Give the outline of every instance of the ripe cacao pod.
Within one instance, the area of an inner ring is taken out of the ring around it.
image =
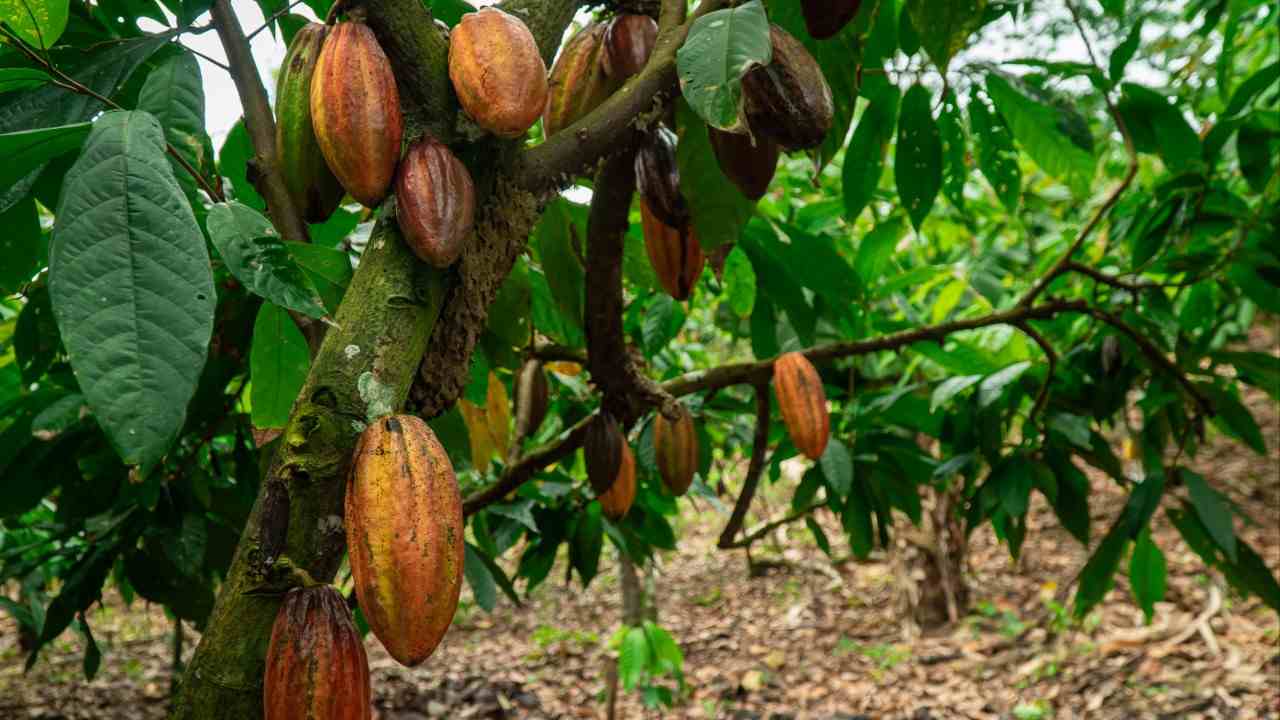
[[[549,137],[572,124],[596,108],[620,86],[605,73],[602,60],[607,26],[601,23],[591,23],[568,40],[551,70],[547,107],[543,115],[544,136]]]
[[[310,108],[310,97],[313,73],[325,39],[327,28],[321,23],[308,23],[297,32],[287,52],[278,77],[275,108],[277,165],[292,200],[308,223],[324,222],[340,204],[345,191],[326,163],[315,135]]]
[[[515,381],[515,412],[516,434],[517,438],[525,438],[535,433],[542,423],[548,411],[549,397],[549,384],[545,373],[539,361],[531,359],[524,363]]]
[[[373,208],[385,197],[392,181],[400,154],[403,124],[397,87],[390,63],[368,26],[359,22],[342,22],[333,27],[326,38],[312,78],[310,100],[311,115],[317,141],[329,167],[348,193],[365,206]]]
[[[698,466],[698,438],[691,414],[683,405],[679,405],[679,417],[673,421],[668,419],[660,412],[655,416],[653,435],[653,441],[656,461],[664,485],[674,496],[682,496],[688,491]]]
[[[856,16],[861,4],[861,0],[801,0],[801,8],[808,32],[814,39],[824,39],[832,37],[838,33]]]
[[[666,292],[679,302],[689,299],[706,263],[691,221],[686,221],[677,228],[665,223],[651,210],[643,198],[640,203],[643,235],[648,256],[657,277]]]
[[[597,494],[605,516],[615,521],[622,519],[628,512],[634,501],[636,493],[636,472],[634,455],[629,447],[624,441],[621,445],[620,465],[615,479],[610,487],[604,492]]]
[[[605,41],[606,51],[603,58],[604,70],[612,78],[621,81],[640,73],[647,63],[656,42],[658,30],[657,24],[650,16],[631,14],[619,14],[609,24]]]
[[[447,454],[426,422],[413,415],[397,415],[381,418],[367,426],[357,442],[346,494],[346,533],[352,573],[359,602],[370,627],[393,658],[407,666],[418,665],[432,653],[448,629],[458,603],[464,563],[464,531],[462,505],[455,474]]]
[[[729,180],[734,183],[745,196],[752,200],[758,200],[764,196],[773,178],[781,150],[775,141],[761,133],[754,137],[744,134],[731,133],[709,127],[709,136],[713,150],[722,171]]]
[[[428,137],[412,145],[400,165],[396,181],[397,219],[407,244],[420,259],[436,268],[444,268],[454,263],[461,253],[473,226],[475,197],[472,179],[467,169],[446,146]]]
[[[461,107],[478,125],[500,137],[520,138],[546,109],[548,93],[547,71],[533,35],[521,20],[499,9],[487,7],[476,12],[466,14],[451,32],[448,59],[450,77]]]
[[[292,589],[286,594],[274,622],[267,652],[263,696],[264,720],[368,720],[371,716],[370,676],[365,649],[344,598],[329,584],[309,587]]]
[[[824,453],[829,437],[829,417],[825,392],[819,375],[816,369],[805,356],[797,352],[790,352],[779,357],[774,363],[773,382],[783,420],[794,445],[807,457],[816,460]]]
[[[597,494],[601,495],[608,491],[618,475],[622,460],[623,449],[626,445],[626,441],[616,420],[608,412],[601,412],[588,425],[583,444],[583,448],[589,481]]]
[[[770,137],[787,151],[810,149],[821,145],[832,125],[834,108],[831,91],[816,60],[797,39],[776,25],[771,25],[772,60],[768,65],[754,67],[743,76],[742,83],[746,120],[751,128]]]
[[[680,191],[680,183],[675,144],[670,133],[658,131],[642,142],[637,152],[634,164],[638,189],[642,199],[664,224],[679,228],[688,222],[689,212],[685,200]]]

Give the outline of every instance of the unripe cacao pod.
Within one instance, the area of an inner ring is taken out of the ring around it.
[[[310,97],[313,73],[324,43],[327,28],[321,23],[308,23],[297,32],[287,52],[278,77],[275,103],[277,167],[293,202],[308,223],[324,222],[339,205],[345,193],[342,186],[327,165],[315,135],[310,108]]]
[[[646,249],[651,265],[664,290],[676,300],[683,301],[689,299],[706,263],[691,221],[686,221],[679,227],[673,227],[665,223],[651,210],[643,198],[640,203],[643,235]]]
[[[790,352],[779,357],[774,364],[773,380],[781,414],[794,445],[807,457],[816,460],[824,453],[829,437],[829,417],[824,390],[821,379],[816,369],[805,356],[797,352]]]
[[[414,415],[397,415],[380,418],[366,428],[357,442],[346,493],[346,533],[352,573],[360,606],[370,627],[393,658],[407,666],[418,665],[434,651],[447,630],[456,610],[461,586],[464,557],[464,531],[462,505],[455,474],[447,454],[426,422]]]
[[[621,81],[640,73],[647,63],[656,42],[658,30],[657,23],[648,15],[622,14],[615,17],[609,24],[605,42],[606,51],[603,58],[605,72],[611,77]]]
[[[655,416],[653,435],[655,457],[664,486],[675,496],[682,496],[688,491],[698,466],[698,438],[691,414],[683,405],[679,405],[679,417],[673,421],[668,419],[660,412]]]
[[[365,206],[373,208],[385,197],[392,181],[400,154],[403,125],[397,87],[390,63],[368,26],[359,22],[345,22],[334,25],[326,38],[312,78],[310,101],[311,115],[318,144],[329,167],[348,193]]]
[[[584,458],[586,463],[588,478],[598,496],[607,492],[618,475],[622,460],[623,449],[626,445],[626,441],[616,420],[608,412],[600,412],[588,425],[583,444]]]
[[[709,136],[713,150],[722,171],[729,180],[734,183],[745,196],[752,200],[758,200],[765,195],[774,175],[781,150],[776,142],[762,133],[756,134],[754,138],[745,134],[731,133],[708,127]]]
[[[861,4],[861,0],[801,0],[801,8],[808,32],[814,39],[824,39],[832,37],[838,33],[855,17]]]
[[[473,226],[475,197],[472,179],[467,169],[446,146],[428,137],[410,147],[399,167],[396,181],[397,219],[406,243],[421,260],[437,268],[444,268],[454,263],[461,253]]]
[[[629,447],[624,441],[621,446],[621,453],[619,469],[615,479],[611,486],[604,492],[598,494],[605,516],[615,521],[622,519],[628,512],[634,501],[636,493],[636,472],[634,455]]]
[[[549,137],[572,124],[596,108],[620,86],[605,73],[602,60],[607,26],[601,23],[591,23],[567,41],[551,71],[547,106],[543,116],[544,136]]]
[[[679,228],[688,222],[689,212],[685,200],[680,191],[680,183],[675,144],[670,133],[658,131],[642,142],[637,152],[634,163],[637,185],[641,198],[663,223]]]
[[[487,7],[476,12],[466,14],[451,32],[448,57],[450,77],[461,107],[478,125],[501,137],[520,138],[546,109],[548,93],[547,71],[534,38],[523,22],[514,16],[495,8]]]
[[[832,125],[834,108],[831,91],[816,60],[797,39],[776,25],[771,25],[772,61],[766,66],[757,66],[743,75],[742,84],[746,119],[752,130],[766,134],[787,151],[810,149],[821,145]]]
[[[263,712],[265,720],[368,720],[371,716],[371,692],[369,671],[365,649],[344,598],[332,585],[291,589],[285,596],[274,622],[267,652],[263,696]]]
[[[516,378],[515,387],[515,412],[516,436],[520,438],[527,437],[535,433],[542,423],[548,411],[549,399],[549,384],[545,373],[539,360],[530,359],[525,362]]]

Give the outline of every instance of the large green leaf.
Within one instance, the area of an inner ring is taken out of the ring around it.
[[[1166,588],[1167,567],[1164,555],[1151,539],[1149,528],[1144,528],[1136,540],[1130,560],[1129,577],[1132,591],[1143,611],[1147,623],[1151,622],[1155,603],[1164,599]]]
[[[77,150],[88,135],[92,125],[86,122],[69,125],[34,129],[0,134],[0,156],[5,160],[0,166],[0,187],[8,187],[32,172],[38,171],[49,159]]]
[[[1123,522],[1116,522],[1082,568],[1075,600],[1075,616],[1082,618],[1100,601],[1113,586],[1113,577],[1129,541],[1129,536]]]
[[[306,378],[310,364],[310,356],[306,340],[286,310],[270,302],[264,302],[260,308],[255,322],[250,361],[252,383],[250,395],[253,425],[258,428],[281,428],[286,424],[293,404]]]
[[[940,133],[931,111],[931,94],[923,85],[916,84],[903,95],[901,113],[899,118],[894,171],[898,193],[914,227],[918,230],[929,213],[942,184],[942,145]]]
[[[147,466],[160,459],[182,427],[185,411],[203,367],[213,324],[215,296],[204,237],[166,159],[162,129],[153,117],[143,112],[108,112],[97,121],[81,155],[67,175],[58,209],[50,257],[50,285],[55,313],[77,378],[94,414],[124,461]]]
[[[1086,195],[1091,187],[1095,169],[1095,159],[1092,153],[1079,146],[1064,131],[1069,121],[1064,111],[1030,98],[1014,87],[1007,79],[996,73],[988,73],[985,87],[1003,118],[1007,121],[1018,143],[1044,171],[1062,181],[1078,196]]]
[[[29,68],[7,67],[0,69],[0,94],[35,88],[53,81],[53,78],[41,70]]]
[[[966,156],[967,139],[955,93],[949,89],[943,94],[943,102],[938,119],[938,125],[943,146],[943,178],[942,191],[954,207],[964,210],[964,190],[968,175]]]
[[[988,106],[975,87],[971,93],[968,107],[972,131],[975,136],[979,167],[1000,200],[1010,212],[1016,211],[1021,193],[1021,173],[1011,131],[1000,114]]]
[[[205,118],[205,101],[200,70],[195,58],[190,52],[180,52],[167,60],[149,74],[139,94],[138,109],[148,111],[159,121],[165,132],[166,139],[194,168],[199,169],[211,158],[204,158]],[[183,168],[175,166],[175,173],[181,173],[180,180],[189,180]]]
[[[286,308],[299,311],[313,317],[322,317],[326,311],[315,285],[294,259],[268,219],[249,206],[234,202],[215,204],[210,210],[207,222],[210,236],[231,273],[252,292]]]
[[[895,85],[873,96],[870,105],[864,110],[846,150],[842,172],[846,218],[853,223],[871,200],[881,178],[884,156],[896,128],[900,92]]]
[[[577,517],[569,544],[569,557],[571,565],[578,573],[585,588],[597,574],[600,556],[603,545],[603,529],[602,506],[598,501],[592,501]]]
[[[1158,153],[1171,170],[1177,172],[1195,169],[1202,163],[1202,150],[1200,138],[1183,116],[1181,111],[1161,94],[1137,84],[1126,83],[1122,85],[1123,93],[1117,105],[1117,110],[1123,119],[1138,152]]]
[[[741,126],[740,111],[742,100],[741,78],[751,67],[769,64],[772,57],[769,24],[764,7],[759,0],[753,0],[737,7],[715,11],[697,19],[692,26],[684,43],[677,53],[677,71],[682,92],[695,112],[708,124],[726,130],[736,130]]]
[[[1225,499],[1208,485],[1202,476],[1188,469],[1183,468],[1181,473],[1189,494],[1192,506],[1209,536],[1224,553],[1229,561],[1233,562],[1237,561],[1237,540],[1234,529],[1231,511]]]
[[[727,255],[723,274],[726,298],[730,307],[737,316],[745,318],[750,317],[756,301],[757,287],[757,279],[753,266],[744,251],[736,247]]]
[[[564,322],[572,328],[582,329],[584,320],[584,296],[585,272],[580,252],[586,251],[577,235],[577,229],[571,216],[566,199],[556,199],[549,204],[535,229],[539,257],[546,279]]]
[[[710,143],[707,127],[686,103],[679,103],[677,113],[678,124],[680,129],[677,156],[681,192],[687,202],[700,245],[706,250],[737,242],[742,229],[754,211],[755,203],[746,197],[722,172]]]
[[[0,0],[0,21],[6,24],[23,41],[41,50],[48,50],[59,39],[66,27],[69,13],[69,0]]]
[[[920,36],[920,41],[930,58],[942,73],[946,73],[950,60],[965,47],[968,38],[982,23],[987,0],[906,0],[905,9]]]

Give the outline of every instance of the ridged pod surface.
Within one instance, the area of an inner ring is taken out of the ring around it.
[[[418,665],[434,651],[450,625],[459,600],[464,560],[464,530],[461,497],[449,457],[426,422],[416,416],[400,415],[382,417],[368,426],[358,440],[347,487],[345,517],[348,548],[357,597],[368,624],[392,657],[406,666]]]
[[[605,40],[606,51],[603,57],[604,70],[611,77],[621,81],[640,73],[646,65],[656,43],[658,31],[657,23],[650,16],[633,14],[619,14],[609,24]]]
[[[453,264],[461,254],[474,222],[475,193],[472,179],[465,165],[444,145],[429,137],[413,144],[400,164],[396,181],[397,219],[406,243],[421,260],[437,268],[444,268]]]
[[[522,438],[532,435],[541,425],[547,414],[549,402],[549,384],[541,363],[533,358],[525,362],[516,378],[515,387],[515,414],[516,436]]]
[[[787,151],[810,149],[821,145],[832,125],[834,108],[831,90],[817,62],[800,41],[776,25],[771,25],[771,36],[773,58],[769,65],[755,67],[743,76],[742,83],[746,119],[753,130],[766,134]]]
[[[622,462],[623,449],[626,445],[626,441],[616,420],[609,413],[600,413],[588,426],[583,444],[584,458],[590,483],[597,494],[602,494],[609,490],[617,476]]]
[[[678,227],[688,223],[689,213],[686,202],[680,191],[680,180],[675,146],[670,133],[658,131],[643,141],[638,149],[634,163],[638,190],[642,199],[656,215],[660,219],[668,225]]]
[[[765,195],[772,181],[781,152],[777,143],[762,133],[756,134],[753,144],[751,136],[723,131],[709,127],[709,138],[720,168],[727,178],[734,183],[745,196],[756,201]]]
[[[808,32],[814,39],[824,39],[832,37],[838,33],[856,16],[861,4],[861,0],[801,0],[801,8]]]
[[[343,22],[334,26],[326,38],[312,78],[310,106],[316,137],[327,164],[347,192],[366,207],[376,207],[389,190],[400,155],[403,125],[397,87],[390,63],[369,27],[359,22]]]
[[[620,86],[605,73],[602,59],[607,25],[593,22],[585,27],[566,42],[550,73],[547,107],[543,115],[543,133],[549,137],[572,124],[600,105]]]
[[[676,300],[683,301],[689,298],[705,264],[705,258],[691,222],[687,221],[677,228],[665,223],[651,210],[643,198],[640,203],[643,235],[646,249],[651,265],[664,290]]]
[[[674,496],[682,496],[688,491],[698,466],[698,438],[691,414],[684,406],[680,404],[679,417],[674,421],[669,420],[659,412],[654,421],[653,439],[656,461],[664,485]]]
[[[321,23],[308,23],[298,31],[288,49],[278,77],[275,103],[277,164],[289,194],[308,223],[320,223],[327,219],[339,205],[345,193],[341,184],[328,167],[316,138],[311,117],[310,98],[313,73],[328,30]]]
[[[285,596],[274,622],[267,652],[263,696],[263,712],[266,720],[368,720],[371,716],[371,692],[369,671],[365,649],[344,598],[332,585],[291,589]]]
[[[805,356],[796,351],[780,356],[774,363],[773,380],[781,414],[794,445],[805,455],[815,461],[823,455],[829,438],[829,418],[824,387],[816,369]]]
[[[621,455],[619,468],[616,478],[608,490],[598,495],[605,516],[616,521],[622,519],[628,512],[634,501],[636,493],[636,472],[634,456],[629,446],[624,442],[621,446]]]
[[[460,104],[465,112],[480,126],[501,137],[520,138],[546,109],[548,93],[547,71],[531,32],[519,18],[495,8],[486,7],[476,12],[466,14],[451,32],[449,47],[449,75]]]

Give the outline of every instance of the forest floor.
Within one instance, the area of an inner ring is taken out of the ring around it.
[[[1162,511],[1153,520],[1153,539],[1168,558],[1168,591],[1149,626],[1132,598],[1123,570],[1104,602],[1080,623],[1053,609],[1052,596],[1079,570],[1088,552],[1067,534],[1038,494],[1031,510],[1021,563],[1014,563],[986,525],[971,536],[969,566],[972,606],[966,617],[941,629],[919,632],[904,622],[898,552],[832,563],[802,524],[790,525],[758,545],[752,556],[770,569],[752,577],[743,551],[716,551],[714,542],[726,518],[703,501],[683,504],[678,551],[662,555],[654,578],[661,622],[684,649],[687,692],[674,709],[644,710],[636,693],[622,693],[618,717],[799,719],[1104,718],[1280,718],[1280,621],[1258,599],[1241,600],[1187,548]],[[519,609],[502,598],[492,615],[478,610],[465,589],[463,606],[441,648],[425,666],[410,670],[396,665],[371,635],[367,641],[380,720],[439,718],[603,718],[609,638],[620,624],[620,594],[614,555],[606,546],[601,575],[585,590],[549,580]],[[113,591],[90,620],[105,657],[93,682],[82,679],[80,639],[68,632],[25,674],[11,621],[0,619],[0,718],[163,718],[170,685],[172,626],[159,608],[138,602],[127,608]],[[1256,523],[1237,523],[1237,533],[1259,553],[1273,573],[1280,572],[1280,418],[1273,400],[1250,388],[1246,401],[1263,427],[1270,453],[1262,458],[1214,433],[1192,465]],[[1090,473],[1093,543],[1099,540],[1125,501],[1126,491],[1099,473]],[[761,519],[786,511],[789,485],[756,500]],[[833,516],[819,518],[831,538],[843,537]],[[833,549],[838,557],[849,555],[842,541]],[[188,630],[186,655],[195,644]]]

